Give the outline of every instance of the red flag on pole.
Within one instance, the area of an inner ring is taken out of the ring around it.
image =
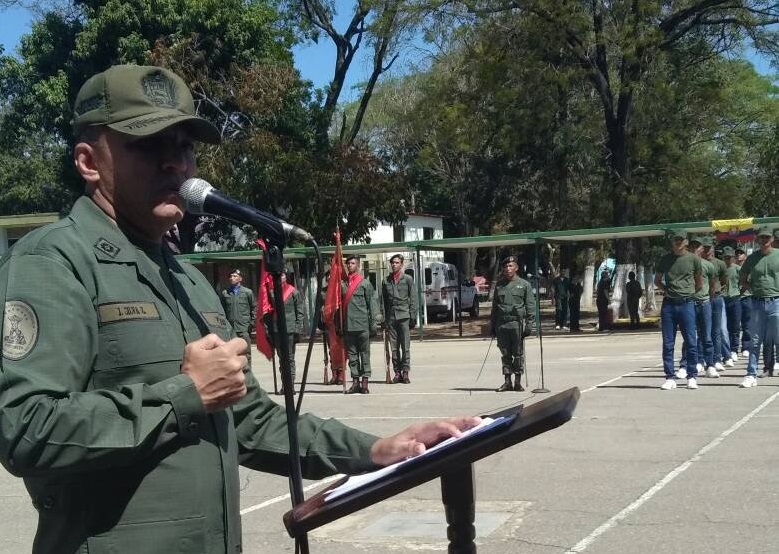
[[[343,314],[342,303],[342,284],[344,272],[340,233],[341,229],[337,228],[335,234],[335,251],[331,260],[329,281],[323,309],[323,318],[328,334],[330,347],[331,367],[335,369],[345,369],[345,349],[342,336],[343,323],[342,318]]]
[[[256,345],[259,351],[269,360],[273,357],[273,348],[267,336],[264,321],[264,314],[273,314],[273,306],[270,301],[270,292],[272,289],[272,280],[270,275],[265,271],[264,257],[260,262],[259,288],[257,296],[256,335]],[[258,239],[257,244],[264,252],[267,247],[262,239]]]

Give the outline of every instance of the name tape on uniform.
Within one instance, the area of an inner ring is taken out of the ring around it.
[[[99,304],[98,309],[98,315],[100,323],[109,323],[122,321],[141,320],[160,320],[161,318],[157,307],[154,303],[148,302],[116,302],[114,303]]]

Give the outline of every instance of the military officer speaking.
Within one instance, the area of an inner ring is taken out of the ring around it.
[[[247,341],[234,336],[214,289],[197,269],[174,258],[161,239],[185,215],[178,193],[181,184],[196,173],[195,142],[219,143],[219,130],[196,114],[191,93],[182,78],[160,67],[115,65],[84,83],[75,100],[73,162],[85,185],[85,192],[64,219],[25,235],[0,262],[0,292],[4,306],[0,368],[0,461],[11,474],[22,477],[39,517],[32,552],[65,554],[83,552],[106,554],[234,553],[242,551],[238,466],[281,474],[288,474],[286,412],[263,392],[246,363]],[[334,421],[303,414],[298,422],[302,467],[305,478],[364,471],[421,453],[428,446],[479,422],[478,418],[464,417],[414,425],[389,438],[377,438]]]
[[[524,391],[520,378],[525,370],[524,338],[533,333],[535,308],[535,299],[530,283],[517,275],[518,265],[516,257],[508,256],[502,262],[502,276],[495,288],[491,318],[491,334],[497,337],[497,343],[501,353],[502,371],[505,382],[495,391],[500,392],[513,390]],[[513,386],[511,379],[512,374],[515,380]]]
[[[251,289],[242,286],[243,275],[239,269],[235,269],[229,274],[230,286],[222,290],[221,295],[222,304],[228,321],[234,329],[236,336],[245,339],[249,345],[247,352],[247,357],[251,366],[251,333],[254,328],[256,313],[256,305],[255,296]]]

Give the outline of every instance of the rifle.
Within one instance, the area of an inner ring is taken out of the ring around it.
[[[385,381],[388,385],[392,383],[391,372],[390,373],[391,358],[389,340],[389,335],[386,329],[382,329],[383,340],[384,344],[385,362],[386,370]]]
[[[328,377],[328,372],[329,360],[328,351],[327,332],[326,328],[322,331],[323,347],[323,384],[326,385],[330,384]]]

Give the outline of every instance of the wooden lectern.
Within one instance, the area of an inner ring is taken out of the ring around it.
[[[290,535],[295,537],[436,478],[441,480],[442,497],[448,529],[449,554],[475,554],[475,495],[473,480],[473,463],[483,458],[540,434],[556,428],[570,420],[580,396],[579,388],[572,388],[528,406],[519,405],[482,417],[514,417],[509,424],[467,437],[450,448],[431,453],[418,463],[407,465],[400,470],[336,498],[325,500],[327,492],[345,482],[347,478],[333,484],[295,507],[284,515],[284,523]]]

